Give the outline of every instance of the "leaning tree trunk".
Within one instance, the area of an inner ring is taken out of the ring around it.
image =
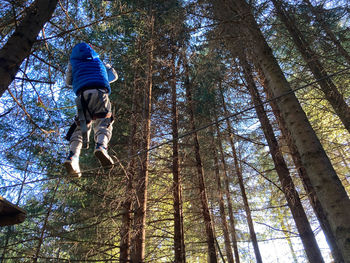
[[[346,129],[350,132],[350,109],[346,103],[343,96],[342,96],[333,82],[330,78],[327,78],[327,73],[319,59],[317,59],[317,55],[312,49],[309,44],[306,40],[303,35],[297,27],[294,20],[284,9],[281,1],[277,0],[272,0],[273,3],[277,12],[277,14],[286,27],[288,31],[292,37],[295,44],[300,53],[314,76],[322,90],[327,100],[333,108],[335,112],[339,117]]]
[[[141,159],[141,167],[139,176],[137,179],[136,193],[138,202],[135,202],[134,217],[134,228],[135,234],[132,246],[131,261],[134,262],[144,262],[145,254],[146,224],[147,197],[148,177],[149,153],[151,134],[151,118],[152,104],[153,70],[154,34],[154,26],[155,18],[154,13],[151,9],[150,20],[150,38],[148,52],[146,89],[145,90],[143,114],[144,118],[142,146]]]
[[[256,112],[269,147],[270,151],[281,186],[292,214],[306,253],[310,263],[317,263],[324,262],[321,253],[310,225],[295,187],[284,159],[273,130],[263,106],[256,86],[254,81],[250,66],[242,54],[239,58],[243,71],[244,77],[247,83],[247,87],[252,99]]]
[[[336,243],[335,238],[331,230],[330,225],[328,221],[325,213],[316,195],[306,171],[302,164],[301,157],[294,143],[283,119],[276,103],[273,99],[267,88],[267,84],[266,80],[261,72],[259,72],[259,77],[262,83],[261,83],[267,95],[267,99],[270,100],[270,105],[272,109],[273,113],[276,118],[283,137],[287,143],[290,153],[296,168],[297,168],[298,174],[301,179],[311,205],[315,213],[323,231],[326,237],[327,241],[332,253],[335,262],[339,263],[344,262],[344,260]]]
[[[243,201],[244,207],[246,214],[247,220],[250,236],[253,246],[256,259],[257,263],[262,263],[262,259],[257,239],[251,214],[251,212],[245,188],[242,173],[239,164],[238,156],[236,150],[235,144],[233,138],[233,133],[230,121],[227,117],[226,121],[228,134],[229,134],[229,142],[232,150],[233,160],[234,158],[235,173],[237,177]],[[223,93],[221,92],[223,108],[224,110],[225,116],[229,116],[228,112],[224,98]]]
[[[37,38],[38,34],[45,24],[51,17],[56,7],[58,0],[36,0],[27,8],[25,16],[17,27],[14,33],[0,51],[0,97],[1,97],[15,77],[24,59],[29,56],[33,45]]]
[[[221,132],[220,130],[220,126],[218,121],[216,118],[216,128],[218,136],[219,142],[219,146],[221,161],[223,165],[224,173],[225,194],[227,202],[231,232],[233,246],[234,250],[235,258],[236,263],[240,263],[240,259],[238,250],[236,230],[232,204],[232,200],[230,192],[230,182],[228,174],[228,171],[225,159],[225,154],[223,149]],[[226,106],[221,82],[219,84],[219,92],[221,97],[222,105],[224,110],[224,114],[227,116],[228,114]],[[227,125],[229,130],[229,136],[233,136],[232,131],[229,120],[226,120]]]
[[[217,185],[217,193],[219,201],[219,209],[222,226],[223,233],[224,237],[224,241],[227,260],[230,263],[234,263],[233,255],[232,251],[230,238],[228,229],[228,225],[226,217],[225,207],[223,195],[222,190],[222,185],[220,173],[219,163],[217,149],[217,143],[221,143],[221,141],[216,142],[215,140],[213,128],[211,125],[211,134],[212,140],[211,145],[214,162],[215,177]]]
[[[314,7],[309,0],[303,0],[304,3],[309,7],[317,22],[321,27],[326,34],[327,36],[338,50],[339,53],[344,57],[350,67],[350,55],[345,49],[334,33],[323,18],[324,10],[322,7]]]
[[[222,139],[221,132],[219,126],[218,120],[216,118],[216,128],[218,136],[218,141],[221,160],[223,166],[224,178],[224,191],[227,203],[228,211],[229,215],[230,229],[231,229],[232,245],[234,250],[235,260],[236,263],[240,263],[240,259],[238,250],[237,239],[237,238],[234,215],[233,213],[232,200],[230,192],[230,186],[227,167],[225,159],[225,156],[222,144]]]
[[[311,183],[321,204],[324,209],[345,262],[350,262],[350,201],[344,188],[321,144],[290,86],[285,77],[253,16],[250,6],[243,0],[217,0],[212,2],[213,6],[222,11],[214,13],[219,20],[227,21],[231,21],[236,18],[241,25],[242,32],[248,41],[244,44],[248,43],[252,45],[254,54],[258,64],[260,64],[264,74],[268,82],[271,92],[276,99],[279,108],[294,141],[301,156],[303,164],[310,178]],[[232,24],[228,22],[225,24],[226,34],[231,35],[233,28]]]
[[[172,127],[173,149],[173,165],[172,163],[173,180],[174,220],[174,238],[175,260],[176,263],[186,263],[184,240],[182,210],[181,187],[181,180],[179,158],[178,135],[178,118],[177,99],[176,76],[175,55],[173,52],[172,57],[171,65],[172,77],[169,83],[171,89],[172,107],[171,105],[172,115]]]
[[[213,226],[211,218],[210,213],[208,202],[204,177],[204,172],[201,158],[200,153],[200,147],[197,133],[196,128],[194,116],[193,104],[191,92],[191,84],[189,78],[188,65],[186,65],[186,73],[185,82],[186,96],[188,105],[188,109],[190,121],[191,131],[193,135],[195,155],[196,162],[198,183],[199,187],[200,195],[199,195],[202,208],[202,213],[206,230],[208,251],[209,257],[209,263],[217,263],[217,256],[215,244],[215,240]]]

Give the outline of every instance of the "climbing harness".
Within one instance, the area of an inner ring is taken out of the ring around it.
[[[69,129],[65,137],[65,139],[69,141],[77,126],[80,126],[81,131],[82,135],[82,139],[83,143],[82,148],[88,149],[89,145],[89,132],[91,121],[101,118],[106,118],[107,120],[104,125],[108,128],[112,124],[114,120],[113,116],[113,112],[109,103],[105,105],[106,101],[104,97],[106,93],[105,89],[93,88],[85,88],[80,92],[75,100],[77,108],[77,115],[74,122]],[[92,93],[83,94],[88,90],[94,90],[98,91],[98,102],[94,101]]]

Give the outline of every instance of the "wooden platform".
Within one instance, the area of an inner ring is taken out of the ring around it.
[[[21,223],[25,220],[26,216],[26,211],[13,204],[5,199],[1,196],[0,197],[0,226],[7,226]]]

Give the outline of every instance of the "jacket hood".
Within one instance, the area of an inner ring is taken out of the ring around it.
[[[76,45],[75,45],[72,51],[71,55],[71,59],[83,59],[81,60],[88,59],[92,59],[99,58],[98,54],[86,43],[80,43]]]

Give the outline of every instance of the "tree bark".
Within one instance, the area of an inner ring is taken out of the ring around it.
[[[122,211],[122,217],[121,224],[122,224],[120,232],[120,252],[119,261],[122,263],[126,263],[130,261],[130,252],[131,230],[131,224],[132,220],[131,216],[132,198],[131,193],[134,193],[133,188],[132,181],[134,177],[135,171],[134,162],[132,159],[127,170],[128,174],[127,183],[127,191],[125,199],[121,205]]]
[[[297,99],[285,77],[253,16],[249,5],[243,0],[236,0],[232,1],[224,0],[219,0],[211,2],[216,5],[223,11],[215,13],[219,20],[230,21],[237,17],[241,25],[242,33],[253,47],[253,51],[257,61],[260,64],[266,78],[270,84],[271,92],[276,99],[278,106],[300,154],[302,159],[302,162],[310,178],[311,183],[321,204],[325,211],[332,230],[345,262],[350,262],[350,200],[319,140],[318,139]],[[230,22],[224,24],[228,33],[234,29]]]
[[[200,198],[202,209],[202,213],[205,225],[206,232],[207,238],[208,254],[210,263],[217,263],[217,256],[215,244],[215,240],[213,228],[208,202],[205,183],[204,178],[204,172],[201,158],[200,153],[200,147],[198,139],[198,135],[196,131],[196,127],[195,123],[193,105],[191,91],[191,86],[188,69],[188,65],[185,65],[186,71],[185,83],[186,95],[188,105],[188,109],[190,121],[191,131],[193,132],[193,136],[195,155],[197,171],[197,175],[200,194],[199,196]]]
[[[318,83],[325,96],[325,97],[341,120],[346,129],[350,132],[350,109],[346,103],[343,96],[339,92],[337,88],[331,79],[327,77],[327,73],[319,59],[317,58],[318,56],[312,49],[303,35],[297,27],[294,19],[287,13],[283,7],[282,2],[278,0],[272,0],[276,10],[277,14],[286,27],[292,38],[296,46],[315,78],[315,79],[319,80]]]
[[[293,182],[279,146],[272,127],[267,116],[253,78],[250,66],[243,55],[239,57],[245,80],[255,108],[256,112],[269,147],[270,151],[283,191],[292,214],[306,253],[310,263],[317,263],[324,262],[312,230]]]
[[[31,49],[40,31],[44,25],[51,17],[56,7],[58,0],[35,0],[27,9],[25,15],[13,34],[8,40],[7,42],[0,51],[0,97],[1,97],[15,77],[24,59],[30,55]]]
[[[315,189],[313,188],[306,170],[305,169],[302,164],[301,157],[294,143],[283,119],[276,103],[274,100],[270,100],[270,105],[274,114],[276,118],[283,137],[287,144],[292,158],[296,168],[297,168],[298,174],[301,179],[311,205],[315,213],[323,231],[325,235],[335,261],[340,263],[345,262],[336,243],[335,238],[331,230],[330,225],[328,221],[325,213],[315,193]],[[271,99],[272,97],[267,88],[268,84],[262,73],[261,72],[259,77],[267,95],[267,99]]]

